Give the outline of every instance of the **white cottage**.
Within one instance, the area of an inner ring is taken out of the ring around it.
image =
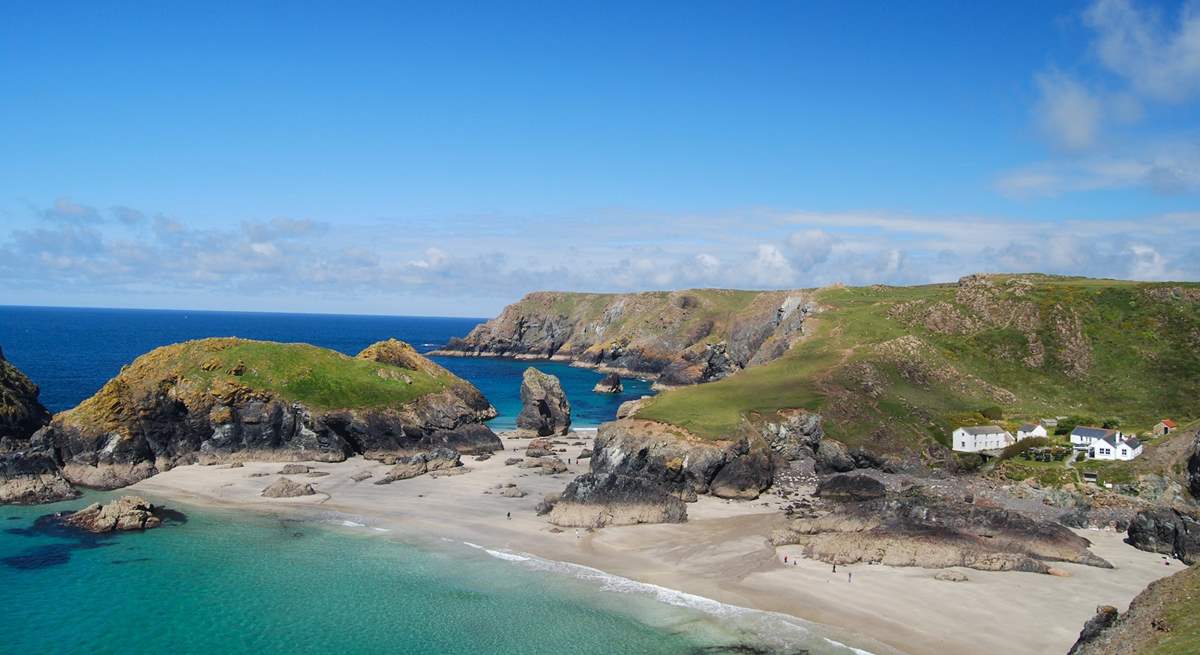
[[[1088,426],[1076,426],[1070,434],[1070,441],[1075,449],[1086,451],[1098,440],[1106,439],[1114,442],[1125,437],[1119,430]]]
[[[1015,443],[1014,436],[1001,427],[993,425],[985,426],[966,426],[955,429],[952,433],[952,449],[961,452],[975,452],[989,450],[1002,449]]]
[[[1030,423],[1020,426],[1016,434],[1017,441],[1035,437],[1044,438],[1048,436],[1047,428],[1040,424]]]
[[[1101,438],[1093,442],[1088,451],[1089,458],[1100,460],[1117,460],[1126,461],[1134,459],[1142,453],[1143,447],[1136,437],[1126,437],[1122,436]]]

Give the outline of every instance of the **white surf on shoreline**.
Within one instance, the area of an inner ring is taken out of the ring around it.
[[[647,595],[664,604],[697,611],[721,619],[738,619],[740,628],[746,628],[768,646],[782,650],[796,646],[798,642],[811,641],[813,637],[818,637],[831,646],[854,655],[875,655],[870,651],[859,649],[821,635],[814,635],[811,629],[801,624],[799,619],[785,614],[753,609],[725,603],[701,596],[657,585],[637,581],[580,564],[544,559],[533,555],[492,549],[463,540],[462,544],[485,553],[497,559],[521,564],[532,569],[568,576],[598,585],[603,591]]]

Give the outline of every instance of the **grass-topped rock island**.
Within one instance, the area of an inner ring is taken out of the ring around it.
[[[53,462],[71,484],[102,489],[122,487],[183,464],[246,461],[340,461],[354,454],[378,458],[441,446],[467,453],[492,452],[502,445],[483,421],[495,415],[495,410],[475,388],[395,339],[373,345],[355,357],[304,344],[286,344],[231,338],[213,338],[165,346],[138,358],[79,406],[59,414],[20,448],[24,457]],[[9,470],[4,484],[19,484],[26,472]]]

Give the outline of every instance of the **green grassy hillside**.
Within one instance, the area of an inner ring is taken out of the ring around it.
[[[334,351],[305,344],[290,344],[229,338],[214,338],[184,342],[156,349],[138,358],[94,395],[63,415],[66,420],[99,423],[110,422],[119,418],[124,399],[150,397],[155,389],[167,389],[186,403],[205,395],[217,396],[261,392],[290,401],[300,402],[315,410],[342,408],[352,409],[402,405],[426,394],[439,391],[462,381],[437,365],[404,367],[362,358],[353,358]]]
[[[714,383],[665,392],[646,404],[638,416],[684,427],[706,438],[734,436],[747,419],[789,408],[805,408],[823,413],[829,433],[851,445],[869,445],[881,450],[906,450],[943,441],[955,425],[1003,420],[1076,415],[1116,420],[1127,429],[1144,430],[1162,417],[1189,418],[1200,414],[1200,284],[1155,284],[1032,275],[971,277],[954,284],[905,287],[828,288],[815,293],[825,311],[810,321],[816,328],[778,360]]]

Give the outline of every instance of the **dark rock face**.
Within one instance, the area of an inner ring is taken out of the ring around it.
[[[735,499],[755,499],[771,485],[774,475],[774,464],[768,451],[761,448],[751,449],[747,442],[743,441],[727,454],[732,456],[726,464],[720,468],[709,484],[709,493],[717,497]]]
[[[1189,565],[1200,559],[1200,517],[1169,508],[1155,508],[1138,512],[1130,524],[1127,533],[1127,543],[1141,550],[1169,555],[1178,559]]]
[[[36,504],[54,502],[77,497],[79,494],[62,475],[56,462],[52,455],[43,451],[26,451],[0,454],[0,504]]]
[[[1192,452],[1187,461],[1187,474],[1188,488],[1191,494],[1194,499],[1200,500],[1200,432],[1197,432],[1196,438],[1192,447]]]
[[[887,492],[886,487],[880,481],[865,475],[842,475],[833,476],[821,481],[814,494],[823,499],[845,502],[854,502],[865,501],[884,497]]]
[[[615,373],[609,373],[600,381],[594,386],[593,391],[599,393],[612,393],[614,394],[623,392],[623,385],[620,376]]]
[[[50,421],[51,416],[48,410],[38,400],[39,388],[19,370],[5,359],[0,349],[0,438],[6,437],[20,440],[29,438],[34,432]]]
[[[609,525],[625,525],[647,523],[682,522],[686,520],[686,506],[678,497],[670,494],[663,486],[643,477],[622,475],[618,473],[589,473],[579,477],[568,486],[550,512],[550,522],[563,527],[603,527]]]
[[[1047,562],[1062,561],[1111,568],[1111,564],[1088,551],[1089,542],[1058,523],[1038,520],[1017,512],[939,498],[917,489],[860,502],[845,502],[829,514],[795,519],[787,527],[773,534],[771,540],[774,545],[802,544],[806,556],[830,563],[845,564],[860,562],[931,568],[959,566],[985,570],[1011,570],[1046,573],[1053,571]]]
[[[571,421],[571,412],[570,405],[557,377],[543,373],[530,366],[524,373],[520,394],[523,407],[516,420],[516,424],[519,429],[532,431],[541,436],[564,435],[569,432]]]
[[[143,498],[136,496],[122,496],[121,498],[106,504],[95,503],[69,515],[63,519],[64,523],[93,533],[100,533],[151,529],[161,525],[162,519],[153,505]]]
[[[1069,651],[1067,655],[1077,655],[1089,644],[1097,640],[1103,632],[1116,623],[1118,616],[1118,610],[1111,606],[1099,606],[1094,616],[1086,622],[1078,638]]]
[[[684,352],[679,359],[673,361],[660,373],[659,382],[668,385],[691,385],[721,379],[741,369],[730,355],[726,342],[700,344]]]
[[[821,472],[848,472],[856,469],[856,463],[845,446],[839,442],[831,439],[825,439],[820,442],[816,452],[817,469]]]

